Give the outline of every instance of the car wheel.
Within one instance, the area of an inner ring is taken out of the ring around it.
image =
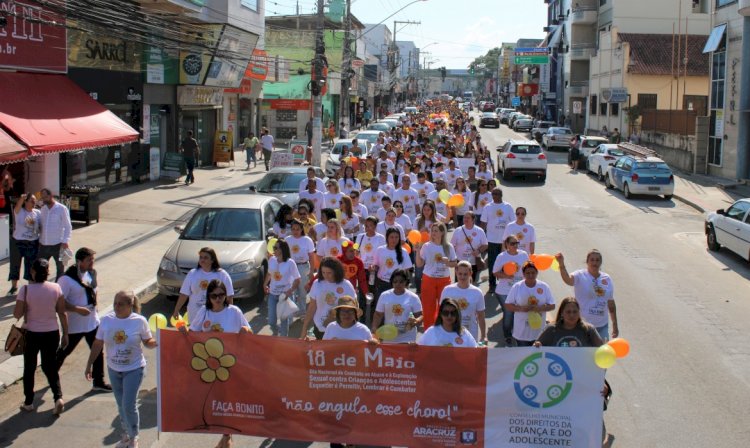
[[[668,201],[672,199],[673,195],[664,195],[664,199]]]
[[[709,250],[714,251],[718,251],[721,247],[716,238],[715,230],[713,226],[710,226],[706,235],[707,246]]]
[[[598,180],[600,181],[604,180],[604,175],[603,175],[601,167],[599,167],[597,172]]]
[[[262,301],[265,295],[264,288],[264,282],[267,270],[267,266],[266,266],[265,262],[261,265],[260,272],[257,287],[255,294],[253,294],[253,297]]]
[[[629,189],[629,187],[627,183],[625,183],[623,187],[623,193],[626,199],[632,199],[632,194]]]
[[[545,182],[547,177],[546,173],[542,175],[539,178],[540,182],[544,183]]]
[[[588,160],[586,160],[586,167],[585,165],[586,171],[590,174],[591,172],[590,165]]]
[[[609,173],[605,175],[605,180],[604,180],[606,188],[609,189],[615,188],[614,187],[610,181]]]
[[[510,175],[509,174],[503,165],[502,174],[502,179],[504,180],[508,180],[510,179]]]

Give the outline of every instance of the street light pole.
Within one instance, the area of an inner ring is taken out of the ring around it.
[[[312,142],[313,148],[311,161],[313,166],[321,166],[322,136],[322,96],[320,84],[323,73],[323,67],[325,59],[324,27],[325,23],[324,8],[324,0],[318,0],[317,5],[317,30],[315,44],[315,55],[312,66],[312,71],[315,75],[311,77],[311,91],[313,98],[312,115],[313,137]],[[313,87],[313,83],[318,83],[317,87]]]
[[[391,112],[395,112],[394,107],[396,105],[395,96],[395,87],[397,82],[396,69],[400,65],[396,63],[398,57],[400,63],[400,57],[397,43],[397,26],[399,23],[407,25],[412,24],[421,24],[421,22],[409,21],[394,21],[393,39],[391,48],[392,62],[390,68],[390,92]],[[405,6],[408,6],[419,1],[426,1],[424,0],[417,0]]]
[[[351,69],[351,39],[350,35],[351,25],[351,0],[346,0],[345,15],[344,21],[345,25],[345,31],[343,45],[342,65],[341,74],[341,86],[339,110],[339,121],[346,128],[351,130],[349,123],[349,115],[350,103],[349,96]]]

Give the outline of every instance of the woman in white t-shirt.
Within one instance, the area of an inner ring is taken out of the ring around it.
[[[396,200],[393,204],[393,208],[396,213],[395,222],[399,224],[403,229],[406,234],[413,228],[413,224],[411,220],[408,216],[403,213],[404,210],[404,206],[401,200]]]
[[[291,251],[288,243],[284,240],[278,240],[273,248],[275,254],[269,259],[268,270],[264,283],[264,291],[268,296],[268,321],[273,335],[288,336],[288,330],[293,317],[281,321],[280,325],[278,324],[277,307],[278,303],[283,300],[292,300],[294,292],[298,287],[300,282],[300,274],[294,261],[291,257]]]
[[[522,269],[524,280],[513,285],[510,290],[506,302],[506,308],[514,314],[513,336],[518,346],[532,346],[534,341],[537,340],[543,329],[546,322],[546,312],[555,309],[555,302],[548,285],[544,282],[537,280],[538,270],[533,262],[529,261],[523,264]],[[536,320],[536,324],[532,321]]]
[[[512,334],[514,317],[514,313],[506,308],[506,303],[507,297],[510,290],[513,285],[523,280],[523,274],[521,268],[525,262],[529,260],[529,256],[525,251],[519,250],[519,242],[513,235],[509,235],[503,242],[504,246],[504,251],[496,258],[492,272],[497,279],[495,291],[503,311],[503,318],[502,325],[506,346],[512,346]],[[506,274],[505,266],[510,263],[514,266],[507,269],[513,274]]]
[[[329,179],[326,183],[327,192],[324,195],[324,204],[323,208],[330,208],[335,209],[339,208],[339,205],[341,198],[343,195],[340,190],[337,181],[333,179]]]
[[[481,216],[485,206],[493,202],[492,195],[488,188],[487,181],[483,179],[477,180],[477,191],[473,193],[472,204],[475,216]]]
[[[394,208],[390,208],[385,214],[385,218],[383,221],[379,222],[376,228],[377,233],[385,235],[389,229],[397,229],[399,233],[402,240],[405,240],[405,230],[396,220],[396,212]]]
[[[344,169],[342,178],[338,180],[339,190],[344,194],[349,195],[353,191],[361,191],[361,185],[360,180],[356,179],[354,171],[352,166],[347,165]]]
[[[129,291],[120,291],[114,296],[114,311],[102,317],[86,364],[85,375],[88,380],[92,381],[92,368],[94,361],[104,349],[110,381],[117,405],[123,432],[119,446],[138,447],[139,425],[139,413],[137,403],[138,394],[144,375],[146,360],[141,347],[156,348],[157,342],[150,330],[147,320],[139,313],[140,307],[133,293]]]
[[[31,265],[36,260],[39,246],[41,211],[35,208],[36,200],[35,196],[31,194],[22,194],[14,207],[14,226],[10,242],[12,249],[10,253],[10,266],[9,279],[11,283],[11,288],[8,292],[8,296],[16,295],[18,282],[20,278],[20,269],[22,260],[24,265],[24,272],[23,279],[31,281]]]
[[[304,226],[301,221],[293,220],[291,227],[292,234],[285,239],[290,248],[291,255],[297,267],[300,277],[300,281],[295,293],[295,299],[299,309],[299,316],[304,315],[306,308],[306,297],[307,293],[305,286],[309,283],[311,271],[311,264],[314,260],[315,252],[315,246],[313,240],[309,237],[305,235]]]
[[[350,240],[343,236],[343,231],[339,220],[335,218],[327,220],[326,225],[326,235],[317,244],[316,255],[321,258],[329,256],[332,257],[338,257],[341,253],[341,247],[344,242]]]
[[[457,281],[456,283],[446,286],[443,290],[440,297],[440,301],[451,298],[457,303],[461,312],[462,320],[462,325],[469,330],[473,337],[482,345],[487,345],[485,313],[485,302],[484,295],[479,288],[471,284],[472,276],[472,265],[467,261],[463,260],[458,263],[455,270]]]
[[[182,307],[187,301],[187,311],[190,322],[197,316],[197,312],[205,305],[206,295],[206,289],[210,281],[216,279],[220,280],[227,286],[229,303],[232,304],[234,292],[231,278],[227,272],[221,268],[214,248],[204,247],[199,250],[199,261],[197,267],[189,271],[181,287],[179,296],[172,315],[175,319],[179,318]]]
[[[421,297],[425,318],[425,328],[431,327],[434,323],[437,316],[438,305],[443,289],[450,284],[450,268],[457,266],[457,256],[454,248],[447,240],[447,227],[441,222],[431,224],[430,233],[430,241],[426,243],[419,249],[416,262],[417,268],[422,268],[421,283]]]
[[[343,265],[338,259],[331,257],[326,257],[321,261],[317,277],[313,283],[308,295],[310,299],[302,327],[300,339],[309,340],[308,331],[312,326],[315,338],[322,339],[327,325],[327,319],[331,310],[342,296],[356,297],[356,292],[350,282],[346,280]]]
[[[391,282],[392,288],[382,293],[377,303],[371,326],[373,332],[382,324],[397,326],[398,336],[394,339],[386,342],[391,343],[405,343],[416,342],[417,328],[423,321],[422,305],[417,295],[407,289],[409,282],[409,273],[402,269],[398,269],[391,275]]]
[[[535,253],[535,248],[536,236],[534,226],[525,221],[527,214],[526,207],[517,207],[515,212],[516,220],[506,225],[503,236],[503,240],[504,240],[511,235],[515,236],[519,243],[519,248],[530,255]]]
[[[345,195],[341,197],[340,206],[340,210],[341,216],[340,220],[342,229],[345,236],[352,241],[361,231],[361,223],[362,217],[358,214],[354,212],[352,200],[349,196]]]
[[[465,179],[462,177],[458,177],[455,182],[454,194],[460,194],[464,200],[464,204],[460,207],[453,207],[451,208],[454,218],[454,228],[457,228],[463,224],[463,216],[469,211],[473,209],[473,193],[467,186]]]
[[[488,181],[494,177],[492,172],[488,168],[487,161],[483,160],[479,162],[478,169],[476,173],[476,178]]]
[[[446,346],[476,348],[478,344],[469,331],[461,325],[461,312],[457,303],[452,299],[447,299],[442,301],[439,307],[439,312],[435,324],[427,329],[418,342],[419,345],[432,346]]]
[[[227,302],[227,287],[219,280],[213,280],[208,284],[206,305],[202,308],[198,317],[195,321],[191,321],[190,326],[190,331],[203,332],[248,333],[252,333],[248,322],[242,312],[239,308]],[[225,448],[231,447],[232,443],[231,434],[224,434],[220,442],[217,446]],[[187,331],[185,326],[181,326],[179,330],[183,332]]]
[[[376,285],[373,306],[377,307],[377,301],[381,293],[391,288],[391,276],[396,269],[411,269],[413,265],[406,251],[402,247],[403,243],[399,229],[389,228],[386,233],[386,245],[380,247],[376,250],[374,262],[372,269],[376,269]]]
[[[291,206],[286,204],[282,205],[277,214],[274,222],[272,230],[274,234],[280,239],[284,239],[291,234],[291,223],[293,219],[293,210]]]
[[[336,306],[331,310],[335,315],[335,320],[327,325],[323,336],[323,340],[345,340],[366,341],[375,343],[379,342],[372,335],[367,326],[357,320],[363,315],[356,300],[350,296],[343,296],[338,299]]]

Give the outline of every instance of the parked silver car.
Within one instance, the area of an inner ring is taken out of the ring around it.
[[[236,298],[263,297],[263,282],[267,267],[266,253],[267,249],[266,235],[272,229],[275,217],[282,205],[277,198],[257,194],[239,193],[222,195],[213,199],[198,209],[186,225],[174,227],[180,236],[165,253],[157,271],[157,284],[159,293],[171,297],[177,296],[187,273],[198,265],[199,250],[207,246],[213,248],[223,269],[227,271],[231,278]]]

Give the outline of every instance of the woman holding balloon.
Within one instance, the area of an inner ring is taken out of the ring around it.
[[[437,316],[438,301],[444,288],[450,284],[450,269],[457,266],[457,256],[454,247],[448,242],[447,237],[448,232],[445,224],[438,222],[431,225],[429,239],[419,250],[416,261],[416,267],[422,269],[421,284],[421,297],[425,320],[425,328],[432,327]]]
[[[506,302],[506,308],[514,314],[513,336],[518,346],[531,346],[541,333],[545,320],[546,312],[555,309],[555,302],[550,289],[546,283],[537,280],[538,270],[533,262],[529,261],[522,265],[523,280],[513,285],[510,290]]]
[[[391,276],[391,288],[382,294],[377,304],[372,323],[372,331],[376,333],[381,323],[395,326],[397,330],[396,336],[392,339],[388,339],[387,343],[405,343],[416,342],[417,334],[417,328],[422,322],[422,306],[418,296],[407,289],[409,282],[409,273],[402,269],[397,269]]]
[[[534,343],[535,347],[545,346],[564,347],[597,347],[602,346],[603,342],[595,327],[582,319],[580,312],[580,306],[577,300],[572,297],[566,297],[561,302],[554,322],[545,328]]]
[[[497,280],[495,291],[503,311],[503,318],[502,325],[506,346],[512,346],[512,335],[513,329],[514,313],[506,307],[506,300],[512,286],[518,282],[523,280],[523,275],[520,268],[525,262],[529,261],[529,255],[524,251],[519,249],[519,241],[512,235],[506,238],[503,242],[504,251],[496,258],[492,271]]]

